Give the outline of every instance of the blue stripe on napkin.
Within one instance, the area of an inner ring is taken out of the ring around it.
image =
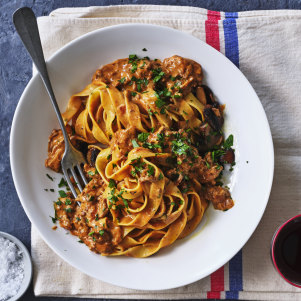
[[[225,20],[223,20],[224,33],[225,45],[225,53],[226,57],[232,61],[239,68],[239,47],[237,30],[236,23],[236,19],[239,17],[237,12],[230,13],[232,12],[225,12]],[[242,249],[229,261],[229,291],[226,292],[226,298],[229,299],[235,300],[239,299],[239,291],[243,290],[242,265]]]

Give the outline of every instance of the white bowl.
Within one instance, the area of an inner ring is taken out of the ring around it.
[[[24,277],[22,283],[18,292],[16,295],[8,299],[7,301],[15,301],[20,299],[27,290],[31,282],[32,276],[32,264],[31,257],[27,249],[23,243],[20,240],[13,236],[7,233],[3,232],[0,231],[0,236],[3,237],[16,244],[23,255],[24,271]]]
[[[230,260],[243,246],[251,236],[259,222],[267,205],[273,178],[274,157],[272,139],[267,119],[262,106],[255,92],[245,77],[230,61],[217,51],[194,37],[169,28],[151,25],[131,24],[108,27],[92,32],[77,39],[61,49],[48,62],[48,68],[59,106],[63,112],[70,96],[90,83],[93,72],[102,65],[131,54],[161,59],[177,54],[195,60],[203,66],[206,83],[210,86],[220,103],[226,104],[226,119],[225,134],[234,134],[237,164],[228,178],[228,183],[236,205],[227,212],[216,211],[210,206],[202,223],[192,235],[159,252],[157,255],[144,259],[121,257],[117,258],[103,257],[93,253],[84,245],[78,243],[77,237],[65,235],[66,231],[60,228],[55,231],[51,229],[52,223],[48,215],[53,215],[53,202],[58,194],[45,192],[43,188],[56,188],[61,176],[51,172],[44,167],[48,136],[53,128],[58,128],[56,117],[41,80],[38,75],[34,76],[23,93],[15,113],[11,132],[10,149],[11,168],[16,189],[26,214],[49,246],[63,259],[86,274],[112,284],[134,289],[157,290],[173,288],[188,284],[209,275]],[[55,182],[51,182],[46,176],[46,172],[55,177]],[[143,52],[143,47],[149,51]]]

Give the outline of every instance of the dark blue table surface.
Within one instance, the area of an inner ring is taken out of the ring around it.
[[[10,169],[9,156],[9,137],[11,124],[14,112],[19,99],[26,85],[32,76],[31,61],[20,41],[13,27],[11,20],[12,13],[18,8],[23,6],[27,6],[32,8],[37,16],[47,15],[53,10],[60,7],[70,7],[104,5],[131,4],[163,4],[176,5],[195,6],[213,10],[228,11],[258,10],[261,9],[301,9],[301,0],[276,0],[272,1],[260,0],[189,0],[132,0],[63,0],[59,1],[49,0],[0,0],[0,100],[0,181],[1,185],[0,196],[0,231],[7,232],[19,238],[30,250],[30,233],[31,225],[21,205],[14,187]],[[65,299],[70,300],[79,300],[75,298],[50,298],[34,297],[32,285],[25,295],[21,300],[52,300],[56,301]],[[80,299],[83,301],[96,299]]]

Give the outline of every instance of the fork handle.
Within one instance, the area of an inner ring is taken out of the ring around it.
[[[61,127],[65,142],[65,153],[69,147],[70,140],[65,127],[52,87],[47,70],[39,34],[36,18],[33,11],[27,7],[22,7],[14,12],[13,17],[13,22],[17,32],[19,35],[24,45],[32,59],[43,81],[50,98]]]

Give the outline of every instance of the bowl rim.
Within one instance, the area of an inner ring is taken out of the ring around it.
[[[257,104],[259,109],[262,113],[262,121],[268,137],[267,143],[269,147],[270,169],[270,176],[267,182],[267,186],[264,195],[265,202],[258,214],[256,220],[253,224],[252,231],[241,240],[240,247],[235,249],[233,252],[222,260],[222,264],[213,264],[211,269],[208,270],[205,275],[192,276],[175,284],[170,284],[161,288],[148,288],[146,289],[153,291],[164,289],[170,289],[175,288],[189,284],[204,278],[228,262],[243,247],[253,234],[258,225],[261,220],[267,206],[272,186],[274,174],[274,149],[270,127],[263,107],[254,89],[243,73],[225,56],[223,54],[201,40],[187,33],[170,27],[151,24],[133,23],[120,24],[109,26],[94,30],[78,37],[65,45],[49,57],[46,62],[49,63],[63,52],[70,48],[81,40],[97,34],[98,32],[109,31],[116,29],[127,27],[135,28],[136,26],[166,30],[180,34],[196,41],[217,54],[221,56],[240,72],[246,83],[254,95],[254,100]],[[13,158],[14,146],[13,138],[17,130],[16,123],[17,117],[20,113],[21,104],[22,100],[28,92],[32,83],[40,74],[35,74],[28,83],[21,96],[14,114],[10,136],[10,160],[12,175],[17,192],[23,208],[31,222],[33,217],[29,210],[24,207],[22,199],[19,193],[21,184],[16,181],[16,172],[17,168],[14,164]],[[39,229],[37,229],[39,233],[48,246],[67,263],[83,272],[72,262],[64,257],[62,252],[57,247],[50,243],[47,237],[43,235]],[[110,282],[115,285],[132,289],[145,290],[146,288],[139,288],[133,285],[126,286]],[[90,273],[84,272],[86,274],[93,277]],[[107,280],[100,280],[105,282]]]
[[[24,255],[23,260],[28,263],[28,267],[27,270],[24,266],[24,277],[19,290],[16,295],[13,296],[6,301],[15,301],[21,298],[25,293],[30,285],[33,275],[33,270],[32,259],[28,250],[26,247],[19,239],[12,235],[8,233],[0,231],[0,238],[2,235],[2,237],[7,239],[17,245],[17,246]]]

